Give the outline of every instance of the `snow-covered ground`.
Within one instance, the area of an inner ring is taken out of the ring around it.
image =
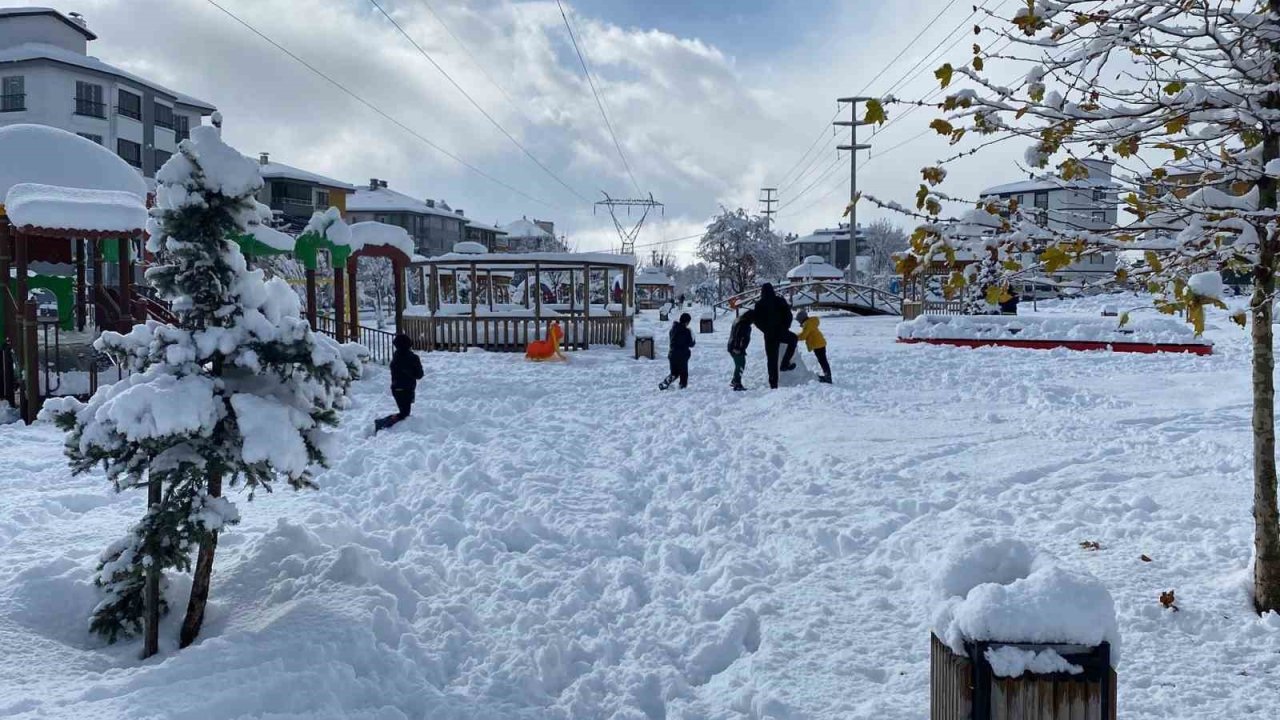
[[[1247,336],[1218,312],[1209,319],[1217,351],[1211,358],[895,345],[893,319],[824,317],[836,384],[764,390],[760,337],[752,342],[747,393],[731,393],[723,318],[714,336],[697,335],[689,390],[657,392],[666,362],[634,361],[628,348],[573,353],[566,364],[533,364],[511,354],[424,355],[427,375],[413,419],[372,439],[363,430],[392,407],[382,369],[358,385],[337,458],[314,492],[281,491],[239,504],[245,521],[222,538],[205,636],[197,646],[176,653],[173,639],[189,585],[175,577],[161,656],[139,664],[136,641],[105,647],[85,629],[96,593],[88,583],[96,555],[141,513],[138,494],[115,495],[101,476],[69,478],[56,429],[0,427],[0,716],[26,718],[618,718],[926,718],[933,573],[941,553],[956,540],[984,533],[1021,539],[1099,577],[1115,599],[1121,636],[1120,717],[1134,719],[1271,717],[1280,705],[1280,617],[1255,617],[1245,587],[1251,544]],[[1102,299],[1040,304],[1041,311],[1098,312]],[[1159,595],[1174,589],[1180,612],[1161,608]]]

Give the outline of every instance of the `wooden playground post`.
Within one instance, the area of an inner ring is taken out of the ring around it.
[[[344,342],[346,338],[346,309],[345,304],[346,298],[345,275],[345,269],[341,264],[331,263],[333,267],[334,324],[335,338],[340,342]]]
[[[347,273],[348,311],[349,316],[348,331],[348,339],[359,342],[360,338],[360,330],[361,326],[359,312],[357,275],[358,261],[354,255],[349,256],[346,269]]]
[[[29,299],[25,304],[23,316],[22,331],[23,338],[22,351],[23,378],[25,401],[22,408],[24,423],[33,424],[41,406],[40,397],[39,379],[37,302]]]
[[[86,253],[85,240],[78,237],[75,241],[75,324],[77,331],[81,332],[85,331],[87,310],[86,301]]]
[[[99,297],[106,290],[103,281],[103,266],[102,245],[103,239],[92,239],[90,243],[89,251],[90,265],[93,275],[93,292],[91,299],[95,312],[94,322],[96,326],[99,322]],[[98,327],[100,331],[107,328]]]
[[[26,358],[25,349],[26,334],[23,330],[23,321],[28,298],[28,237],[20,232],[14,231],[11,236],[11,245],[13,249],[13,265],[14,283],[12,288],[13,294],[10,300],[13,307],[13,324],[5,327],[11,327],[13,338],[12,343],[21,365]]]
[[[406,286],[405,277],[406,267],[396,260],[391,260],[394,276],[395,314],[395,329],[396,333],[403,333],[403,328],[404,313],[406,301]]]
[[[589,349],[589,342],[591,310],[591,266],[588,264],[584,266],[584,312],[583,321],[580,326],[582,331],[576,339],[581,342],[584,349]],[[606,269],[606,279],[608,273]]]
[[[471,338],[473,343],[477,343],[479,338],[478,331],[477,306],[478,280],[476,263],[472,261],[470,265],[470,287],[469,292],[471,323]]]
[[[306,298],[306,316],[311,329],[315,332],[317,325],[317,297],[316,270],[313,268],[305,268]]]

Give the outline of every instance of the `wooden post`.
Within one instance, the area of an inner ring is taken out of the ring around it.
[[[417,274],[419,296],[420,300],[424,306],[429,306],[429,302],[426,293],[425,269],[420,265],[416,266]]]
[[[400,263],[396,260],[392,259],[392,264],[394,276],[394,291],[396,300],[395,315],[395,329],[397,333],[403,333],[403,328],[404,311],[406,302],[405,291],[406,287],[405,278],[405,266]]]
[[[314,268],[305,268],[306,296],[306,316],[311,329],[315,332],[317,325],[317,295],[316,272]]]
[[[492,267],[488,269],[487,293],[490,314],[494,313],[494,301],[495,287]]]
[[[534,292],[535,302],[535,329],[540,330],[542,325],[541,320],[542,291],[540,271],[540,264],[535,262],[534,267],[534,282],[535,288]]]
[[[144,645],[141,659],[149,658],[158,652],[158,640],[160,617],[160,595],[161,573],[158,564],[153,563],[146,569],[144,592]],[[149,475],[148,484],[148,506],[154,509],[162,503],[162,489],[161,480],[153,475]]]
[[[339,342],[344,342],[346,338],[346,302],[345,269],[342,265],[331,263],[333,267],[334,328],[335,336]]]
[[[121,305],[117,331],[123,333],[128,333],[132,326],[132,276],[131,253],[131,242],[129,238],[121,238],[117,239],[118,247],[118,291]]]
[[[478,280],[476,263],[474,261],[470,263],[469,295],[471,320],[471,343],[474,345],[480,345],[478,333],[477,308],[478,294]]]
[[[102,296],[105,292],[104,274],[102,252],[102,240],[90,240],[89,252],[90,268],[93,274],[92,288],[90,297],[90,301],[94,308],[94,321],[98,331],[109,329],[100,326],[100,321]]]
[[[569,310],[570,314],[574,313],[576,309],[576,297],[577,293],[576,284],[576,272],[571,268],[569,272],[570,290],[570,295]]]
[[[86,324],[86,272],[85,239],[78,238],[74,241],[75,253],[75,326],[78,332],[84,332]]]
[[[20,366],[26,356],[24,348],[26,336],[23,330],[23,325],[28,297],[28,237],[20,232],[14,232],[11,237],[11,243],[13,250],[15,276],[13,287],[13,295],[11,300],[13,308],[12,341]]]
[[[14,346],[16,310],[12,302],[16,296],[11,293],[11,262],[13,258],[13,251],[10,225],[6,217],[0,216],[0,328],[4,333],[3,341]]]
[[[25,305],[24,313],[22,354],[23,360],[23,379],[25,398],[23,405],[23,419],[28,424],[34,423],[42,404],[39,383],[38,330],[38,303],[33,300],[28,300]]]
[[[589,264],[584,266],[584,312],[583,319],[580,325],[583,331],[581,334],[583,349],[589,349],[589,342],[591,310],[591,267]]]
[[[349,316],[348,331],[348,336],[350,340],[358,342],[360,338],[360,330],[361,326],[359,312],[357,275],[358,259],[353,255],[349,256],[346,268],[347,274],[348,309]]]
[[[433,315],[439,311],[440,307],[440,278],[437,265],[433,264],[430,269],[431,275],[431,285],[428,303],[429,312]]]

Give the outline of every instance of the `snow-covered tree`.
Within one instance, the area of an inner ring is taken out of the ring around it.
[[[85,473],[101,465],[117,490],[147,487],[150,501],[146,517],[104,553],[96,582],[106,591],[92,618],[91,628],[110,639],[146,628],[146,655],[155,652],[155,622],[163,608],[163,597],[157,597],[163,571],[190,569],[198,545],[192,591],[179,643],[184,646],[196,639],[202,622],[219,530],[239,518],[233,503],[221,497],[223,484],[270,491],[280,478],[297,489],[312,486],[310,470],[325,463],[326,428],[336,424],[350,382],[358,376],[363,350],[313,333],[300,312],[299,298],[281,278],[265,281],[262,270],[249,271],[233,237],[264,218],[264,207],[253,199],[262,182],[257,164],[223,143],[214,127],[196,128],[157,174],[157,205],[148,224],[148,249],[159,258],[146,277],[179,320],[174,327],[150,321],[126,334],[104,333],[95,346],[130,372],[121,382],[100,388],[87,403],[69,397],[48,402],[42,413],[69,433],[65,447],[74,473]]]
[[[890,220],[881,218],[871,222],[864,230],[860,243],[866,250],[870,258],[869,275],[874,278],[886,275],[894,271],[894,255],[906,250],[908,246],[906,233]]]
[[[953,258],[965,241],[947,234],[943,203],[957,199],[941,191],[948,163],[1011,137],[1028,141],[1024,162],[1032,169],[1049,169],[1065,185],[1089,176],[1089,158],[1116,160],[1126,221],[1113,228],[1087,230],[1071,223],[1048,223],[1043,215],[1009,202],[969,199],[996,221],[996,233],[969,245],[983,260],[968,276],[957,274],[951,287],[976,286],[991,301],[999,300],[1014,274],[1051,272],[1088,255],[1137,247],[1145,251],[1145,263],[1118,271],[1117,281],[1144,283],[1163,312],[1184,314],[1201,331],[1206,306],[1222,306],[1221,275],[1236,272],[1252,279],[1250,310],[1232,317],[1242,325],[1251,322],[1252,345],[1255,561],[1253,594],[1259,611],[1280,610],[1280,520],[1277,513],[1274,365],[1272,318],[1280,240],[1277,223],[1277,182],[1280,167],[1280,0],[1025,0],[1010,19],[989,15],[988,27],[976,26],[972,57],[964,66],[944,65],[934,73],[945,89],[955,80],[968,86],[947,94],[931,127],[956,142],[977,136],[979,145],[924,169],[915,211],[906,211],[922,220],[900,269],[908,273],[933,258]],[[1014,84],[991,80],[987,66],[1020,66],[1021,82]],[[867,121],[882,122],[891,99],[867,104]],[[903,210],[897,204],[871,199],[883,207]]]
[[[750,216],[740,208],[733,211],[724,209],[712,220],[698,246],[697,257],[713,267],[720,287],[720,295],[733,295],[750,288],[758,282],[780,279],[789,268],[784,239],[770,229],[767,219],[757,216]]]
[[[356,279],[362,303],[367,306],[372,306],[376,315],[376,327],[380,329],[384,328],[386,316],[385,308],[394,307],[395,299],[395,292],[393,264],[390,259],[383,257],[365,257],[357,263],[357,275]]]

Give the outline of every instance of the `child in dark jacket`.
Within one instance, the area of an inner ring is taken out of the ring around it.
[[[415,398],[417,381],[423,378],[424,374],[420,359],[412,350],[412,340],[406,334],[398,334],[393,341],[394,351],[390,365],[391,379],[391,392],[398,409],[398,413],[376,420],[375,431],[387,429],[409,417]]]
[[[659,386],[660,390],[667,390],[675,380],[679,378],[679,388],[684,389],[688,384],[688,365],[691,354],[691,350],[696,344],[689,326],[691,321],[691,315],[683,312],[678,321],[673,322],[669,335],[669,356],[670,374]]]
[[[745,310],[734,322],[731,328],[727,349],[734,363],[734,372],[731,384],[732,389],[736,391],[742,391],[746,390],[742,383],[742,375],[745,369],[747,356],[746,352],[751,340],[751,333],[754,320],[754,314],[752,310]]]

